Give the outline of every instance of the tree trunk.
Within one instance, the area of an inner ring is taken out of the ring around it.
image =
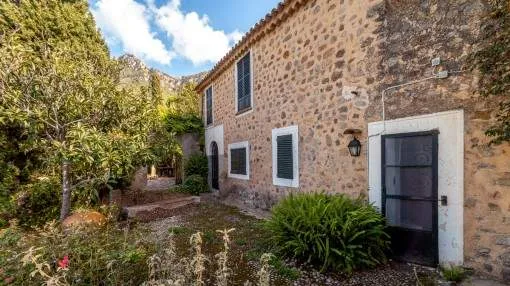
[[[71,206],[71,193],[69,173],[70,171],[70,163],[67,161],[63,161],[62,164],[62,202],[60,216],[60,220],[62,221],[69,215]]]
[[[183,179],[183,175],[182,160],[182,156],[177,156],[175,162],[175,183],[178,185],[182,183]]]

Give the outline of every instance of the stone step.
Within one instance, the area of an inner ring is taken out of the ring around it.
[[[143,216],[148,213],[158,210],[170,211],[179,208],[192,204],[200,203],[200,196],[185,196],[187,197],[182,197],[166,200],[161,201],[147,204],[124,207],[123,210],[124,216],[129,219],[137,218],[138,217]]]

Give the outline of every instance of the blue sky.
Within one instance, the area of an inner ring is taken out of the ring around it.
[[[210,69],[248,30],[278,4],[279,0],[89,0],[90,9],[111,51],[112,55],[117,56],[127,53],[133,54],[144,61],[147,65],[161,70],[174,76],[187,75]]]

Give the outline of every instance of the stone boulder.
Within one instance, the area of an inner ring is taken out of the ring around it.
[[[82,212],[75,213],[69,216],[62,222],[62,226],[65,228],[80,226],[103,226],[106,222],[106,217],[102,214],[96,211],[86,211]]]

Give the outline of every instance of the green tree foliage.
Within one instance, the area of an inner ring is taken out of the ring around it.
[[[163,94],[161,86],[160,78],[156,71],[155,70],[151,70],[149,78],[149,91],[152,97],[152,102],[153,102],[158,106],[160,106],[163,102]]]
[[[29,181],[31,172],[39,165],[39,159],[36,150],[24,150],[24,137],[22,132],[22,128],[6,124],[0,124],[1,128],[0,129],[0,214],[6,212],[9,206],[9,198],[20,185]]]
[[[209,191],[209,188],[206,179],[200,175],[194,174],[193,175],[187,176],[182,184],[175,189],[175,191],[183,193],[187,193],[196,196],[200,195],[200,193],[204,193]]]
[[[60,218],[64,218],[70,213],[71,192],[88,186],[105,183],[112,178],[121,177],[137,166],[154,159],[150,146],[150,136],[156,125],[152,119],[158,118],[156,109],[157,101],[149,90],[138,92],[117,89],[119,70],[117,62],[111,59],[107,48],[96,27],[85,0],[68,1],[50,0],[27,0],[18,2],[10,1],[0,1],[0,125],[20,128],[23,135],[22,152],[36,150],[42,154],[47,174],[60,174],[62,191],[62,204]],[[156,84],[150,88],[157,89]]]
[[[193,154],[186,160],[184,168],[185,176],[198,175],[204,178],[205,179],[207,179],[208,173],[208,161],[206,156],[201,154]]]
[[[195,83],[186,83],[179,91],[171,95],[167,98],[166,105],[165,119],[168,130],[178,135],[186,133],[193,133],[191,132],[203,133],[203,123],[200,117],[200,95],[195,90]]]
[[[353,200],[344,195],[329,195],[322,193],[301,194],[291,195],[281,201],[273,208],[271,217],[264,225],[270,234],[269,241],[284,255],[290,256],[305,260],[322,266],[323,271],[329,268],[349,273],[356,269],[375,266],[386,261],[385,252],[389,246],[389,237],[385,230],[385,220],[373,207],[360,200]]]
[[[55,177],[47,177],[41,176],[38,180],[34,180],[20,186],[19,190],[11,198],[13,206],[17,206],[11,210],[12,214],[18,219],[19,226],[28,227],[43,225],[48,221],[53,220],[58,217],[60,209],[61,197],[55,194],[55,190],[59,189],[60,181]]]
[[[168,113],[173,114],[191,114],[200,115],[200,96],[195,90],[196,85],[192,82],[188,82],[182,86],[178,92],[171,94],[167,99],[167,103]]]
[[[481,42],[481,48],[472,55],[473,65],[480,73],[480,78],[479,85],[481,94],[485,96],[500,96],[504,98],[500,104],[500,108],[497,117],[497,123],[488,130],[487,134],[494,137],[493,142],[498,143],[505,141],[510,141],[510,2],[507,0],[491,0],[492,9],[485,19],[481,32],[482,37]]]
[[[151,70],[149,80],[148,92],[157,111],[157,114],[151,114],[155,118],[149,119],[155,122],[150,133],[150,140],[151,152],[154,157],[153,163],[165,162],[174,156],[181,156],[182,151],[178,143],[175,139],[175,131],[169,130],[167,124],[167,117],[168,115],[164,105],[164,98],[160,80],[158,73],[154,70]]]

